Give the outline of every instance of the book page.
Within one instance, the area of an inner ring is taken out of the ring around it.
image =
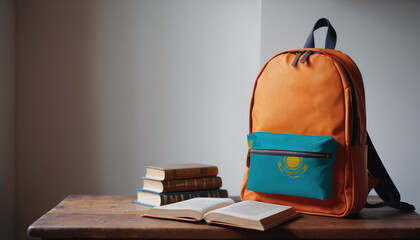
[[[288,206],[278,205],[272,204],[247,200],[225,207],[214,210],[212,213],[220,213],[246,219],[259,220],[280,212],[284,211],[292,207]]]
[[[227,206],[233,204],[234,202],[232,199],[228,198],[202,198],[198,197],[200,198],[194,198],[187,200],[175,203],[162,206],[158,207],[155,208],[157,209],[178,210],[193,210],[198,212],[204,215],[206,213],[215,209]]]

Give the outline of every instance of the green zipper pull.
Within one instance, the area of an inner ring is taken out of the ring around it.
[[[303,63],[306,61],[307,57],[313,53],[311,50],[306,50],[305,53],[301,59],[300,62]]]
[[[296,56],[291,65],[293,67],[295,67],[296,66],[298,62],[300,57],[302,56],[303,52],[301,51],[299,52],[298,53],[297,51]]]

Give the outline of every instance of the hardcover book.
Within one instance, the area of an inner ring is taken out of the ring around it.
[[[193,178],[186,179],[170,180],[163,180],[161,181],[143,177],[143,189],[152,191],[157,192],[174,192],[191,191],[202,190],[217,189],[222,186],[222,179],[219,177],[215,177]]]
[[[208,190],[200,191],[177,192],[163,193],[155,192],[147,190],[141,189],[137,189],[137,201],[134,202],[137,203],[154,207],[182,201],[187,200],[193,198],[201,197],[220,198],[227,198],[228,194],[227,190],[223,189]]]
[[[213,177],[217,176],[218,172],[217,166],[198,163],[188,163],[184,164],[166,164],[151,166],[146,166],[146,178],[150,178],[158,180],[162,180],[183,179],[187,178],[208,177]]]
[[[186,221],[204,221],[210,224],[216,224],[249,229],[264,231],[299,216],[292,207],[247,200],[242,202],[235,203],[231,198],[196,198],[184,201],[159,207],[151,208],[141,216]]]

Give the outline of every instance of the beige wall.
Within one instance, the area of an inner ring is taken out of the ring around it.
[[[14,155],[15,113],[15,39],[15,4],[13,0],[4,0],[0,2],[0,234],[1,238],[9,240],[14,238],[15,214],[14,216],[15,204],[15,159]]]
[[[225,188],[232,194],[238,195],[243,173],[247,148],[248,110],[253,81],[257,73],[259,64],[260,1],[128,1],[20,0],[18,6],[18,29],[17,116],[18,120],[17,139],[18,237],[24,239],[27,226],[69,194],[111,194],[134,195],[136,187],[141,187],[141,177],[144,173],[143,165],[174,162],[198,162],[218,164]]]

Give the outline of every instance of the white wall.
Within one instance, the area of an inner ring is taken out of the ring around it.
[[[420,115],[420,100],[418,92],[420,88],[420,81],[418,72],[420,51],[419,43],[420,39],[420,16],[417,12],[420,8],[420,1],[395,1],[391,0],[383,1],[344,1],[322,0],[311,1],[297,0],[277,1],[263,0],[261,10],[261,65],[276,53],[285,50],[303,47],[307,37],[316,20],[322,17],[328,17],[338,33],[337,49],[349,54],[358,65],[364,78],[366,92],[368,127],[372,140],[394,182],[399,189],[403,200],[411,203],[420,208],[420,193],[415,184],[420,182],[418,153],[420,130],[418,122]],[[324,47],[325,31],[321,31],[315,35],[319,47]]]
[[[14,235],[15,217],[14,213],[15,207],[15,159],[14,154],[15,150],[14,146],[15,122],[15,48],[15,4],[13,0],[0,1],[0,235],[2,239],[13,239]]]
[[[134,195],[136,187],[141,187],[141,178],[144,174],[143,165],[174,162],[193,162],[212,163],[219,166],[221,176],[230,194],[239,195],[247,148],[246,137],[248,130],[248,110],[253,82],[259,67],[260,1],[105,1],[43,0],[39,1],[21,0],[18,4],[18,25],[17,116],[18,120],[17,139],[18,237],[24,240],[27,226],[69,194],[111,194]]]

